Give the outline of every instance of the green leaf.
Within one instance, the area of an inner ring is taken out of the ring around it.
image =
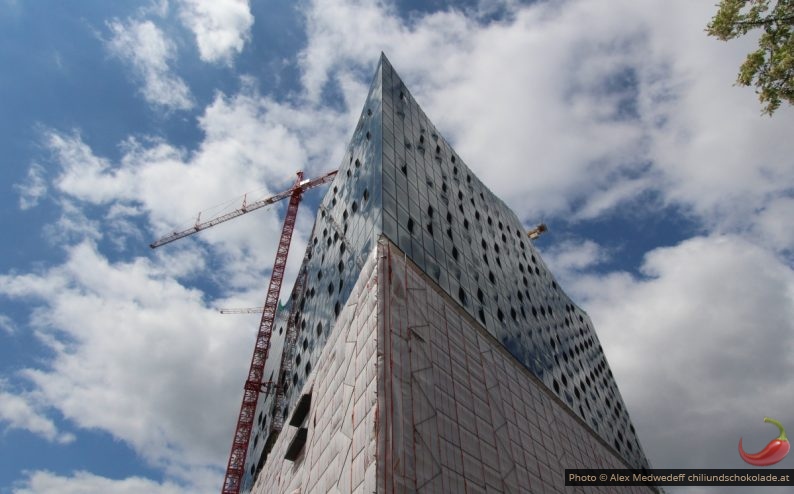
[[[794,0],[722,0],[718,6],[718,11],[707,26],[706,30],[709,35],[724,41],[735,38],[755,29],[763,29],[763,34],[759,37],[759,49],[750,53],[740,67],[737,83],[743,86],[755,86],[759,99],[763,106],[762,113],[771,116],[780,106],[783,100],[794,106]]]

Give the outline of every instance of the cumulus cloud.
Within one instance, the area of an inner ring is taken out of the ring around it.
[[[79,471],[70,476],[63,476],[47,471],[36,471],[28,474],[28,478],[21,482],[13,488],[14,494],[138,494],[144,492],[154,494],[180,494],[185,492],[185,488],[172,482],[159,483],[142,477],[130,477],[125,479],[117,480],[99,476],[85,471]]]
[[[170,276],[172,267],[161,267],[154,261],[138,258],[129,262],[109,262],[89,240],[67,249],[67,261],[40,274],[0,275],[0,295],[15,301],[25,301],[34,305],[30,324],[54,354],[44,367],[25,369],[22,373],[42,400],[80,428],[104,430],[127,443],[149,462],[173,475],[185,475],[192,470],[220,465],[227,450],[247,363],[238,357],[249,353],[255,328],[238,326],[205,305],[202,292],[182,286]],[[55,435],[46,421],[23,425],[44,434]],[[27,415],[18,399],[2,402],[15,404],[17,422]]]
[[[14,185],[14,189],[19,193],[19,205],[20,209],[25,210],[37,206],[41,198],[45,196],[47,192],[47,188],[46,181],[44,177],[44,168],[40,165],[34,162],[29,169],[25,181]]]
[[[785,419],[791,389],[784,377],[792,372],[792,269],[781,252],[791,251],[791,154],[786,137],[794,123],[792,111],[761,119],[753,91],[731,85],[752,40],[723,44],[704,36],[703,29],[713,12],[713,5],[674,1],[651,6],[634,2],[503,3],[499,8],[511,11],[506,20],[491,22],[455,9],[401,20],[386,3],[337,0],[307,3],[306,15],[310,41],[301,56],[302,82],[307,99],[320,101],[329,87],[338,86],[346,96],[350,79],[372,66],[374,55],[383,49],[427,113],[474,171],[527,221],[564,216],[583,222],[612,213],[658,211],[666,205],[690,215],[710,234],[647,255],[641,277],[627,272],[603,273],[600,265],[610,254],[592,241],[563,242],[544,255],[564,286],[591,315],[646,450],[656,467],[742,467],[735,450],[738,437],[768,437],[760,417],[777,414]],[[345,22],[354,12],[361,22]]]
[[[0,328],[8,334],[12,334],[16,332],[17,328],[16,323],[8,316],[4,314],[0,314]]]
[[[119,251],[124,251],[124,239],[142,242],[142,236],[186,226],[198,211],[249,189],[249,202],[287,188],[296,169],[305,168],[309,174],[327,170],[331,152],[325,143],[346,130],[347,115],[323,110],[306,117],[298,108],[261,97],[249,88],[231,97],[219,93],[198,120],[205,138],[195,151],[187,152],[156,138],[130,138],[121,144],[121,158],[113,161],[96,154],[78,132],[45,131],[44,144],[57,168],[52,181],[53,195],[63,211],[60,219],[46,228],[45,233],[65,249],[66,262],[34,273],[13,273],[0,276],[0,296],[31,305],[30,324],[38,338],[55,354],[47,365],[27,368],[21,373],[38,395],[78,428],[101,429],[128,444],[144,458],[171,478],[186,479],[205,474],[208,486],[217,480],[231,434],[246,363],[255,326],[216,313],[215,307],[242,300],[244,306],[261,305],[265,276],[275,257],[275,241],[282,226],[278,206],[206,231],[201,242],[185,242],[181,247],[157,249],[151,258],[110,261],[95,242],[109,238]],[[38,472],[28,480],[28,489],[47,481],[56,486],[103,486],[111,480],[80,474],[65,478]],[[209,295],[178,282],[202,274],[217,282],[219,302],[205,300]],[[299,214],[292,251],[302,253],[314,214],[304,209]],[[301,256],[292,255],[284,290],[289,290]],[[207,249],[223,260],[207,274]],[[107,485],[120,490],[134,479],[128,479]],[[102,217],[90,212],[93,205],[101,206]],[[239,207],[242,196],[226,206]]]
[[[141,79],[143,86],[141,91],[145,99],[154,106],[177,110],[185,110],[193,107],[192,97],[189,88],[181,78],[174,74],[170,65],[176,57],[176,46],[151,20],[129,20],[125,22],[114,20],[108,23],[112,36],[107,42],[107,47],[112,54],[131,66],[137,78]]]
[[[44,144],[53,155],[54,159],[61,169],[61,173],[55,178],[54,183],[57,189],[70,195],[94,203],[100,203],[108,201],[110,197],[114,197],[122,194],[123,190],[118,186],[108,176],[111,172],[111,164],[105,159],[95,156],[90,147],[83,142],[79,133],[66,134],[50,131],[44,134]]]
[[[364,96],[378,52],[384,50],[426,111],[477,174],[525,218],[565,214],[584,222],[634,204],[650,190],[664,203],[692,213],[711,234],[647,254],[642,273],[589,274],[611,255],[591,240],[565,242],[550,250],[547,261],[591,314],[646,450],[656,467],[736,467],[735,438],[768,436],[757,418],[767,415],[792,422],[784,405],[793,390],[783,377],[792,374],[792,270],[779,254],[792,248],[790,152],[785,148],[793,114],[782,108],[773,119],[760,119],[753,92],[730,85],[747,47],[741,43],[718,44],[702,31],[714,7],[679,1],[650,6],[628,0],[549,2],[481,2],[475,13],[451,9],[401,20],[389,3],[358,0],[330,0],[304,3],[308,41],[299,58],[303,92],[289,103],[256,94],[254,81],[245,79],[239,94],[216,94],[198,119],[203,141],[191,152],[158,138],[135,137],[124,141],[118,161],[99,156],[78,132],[47,131],[44,142],[58,168],[49,190],[29,186],[27,205],[48,193],[58,196],[65,213],[49,231],[66,246],[67,261],[40,272],[0,276],[0,294],[14,300],[36,300],[31,325],[56,356],[47,367],[26,369],[25,375],[43,397],[78,427],[103,429],[129,444],[152,464],[181,479],[202,471],[216,483],[234,423],[220,424],[217,417],[233,417],[252,334],[241,334],[234,319],[217,319],[209,305],[254,306],[261,296],[262,275],[272,263],[275,245],[261,240],[277,238],[280,214],[256,214],[204,232],[201,241],[156,251],[152,258],[110,262],[94,243],[102,237],[128,235],[134,242],[190,225],[198,211],[246,191],[263,197],[288,187],[295,169],[317,174],[337,165]],[[190,108],[193,101],[185,83],[173,74],[174,44],[150,21],[112,21],[109,50],[133,66],[149,103],[168,108]],[[252,20],[247,2],[184,2],[179,5],[180,18],[194,33],[203,61],[230,63],[248,41]],[[82,472],[66,477],[35,471],[20,492],[127,492],[169,492],[172,486],[135,478],[113,481]],[[177,281],[208,267],[223,291],[215,301]],[[299,219],[294,250],[301,252],[312,218],[304,208]],[[344,109],[330,109],[323,99],[329,87],[341,93]],[[498,23],[487,20],[494,7],[510,13]],[[103,218],[90,217],[84,206],[102,206]],[[32,169],[26,184],[35,186],[42,171]],[[207,248],[222,262],[208,263]],[[735,233],[754,233],[756,244]],[[242,197],[225,205],[236,208]]]
[[[51,245],[56,246],[65,245],[88,238],[95,240],[102,238],[102,233],[100,227],[100,223],[86,215],[82,208],[73,202],[67,199],[60,200],[60,215],[58,219],[51,223],[44,226],[42,230],[44,237]]]
[[[310,2],[305,11],[310,42],[301,54],[302,84],[309,100],[320,101],[323,90],[371,67],[376,53],[384,50],[430,116],[468,164],[524,218],[564,214],[580,220],[592,219],[629,203],[641,210],[643,193],[660,193],[661,203],[684,208],[710,228],[725,232],[744,230],[756,211],[768,207],[792,188],[790,153],[783,144],[794,122],[794,112],[777,113],[774,119],[760,118],[755,94],[731,84],[751,40],[722,44],[704,35],[703,29],[713,12],[713,5],[672,2],[650,6],[633,2],[535,2],[529,5],[501,1],[496,7],[507,14],[507,20],[494,23],[455,9],[403,20],[386,3],[357,0]]]
[[[561,282],[562,286],[569,286],[568,281],[578,276],[583,272],[596,267],[603,262],[609,259],[610,255],[606,249],[591,240],[578,241],[574,240],[568,240],[555,244],[543,252],[543,259],[551,271]]]
[[[142,217],[144,213],[141,207],[117,202],[112,204],[109,208],[104,218],[105,224],[105,230],[108,231],[108,237],[117,250],[121,252],[128,250],[132,244],[144,245],[148,242],[144,237],[144,233],[137,225],[136,220]]]
[[[74,441],[75,436],[70,433],[60,432],[53,421],[45,416],[34,403],[30,395],[12,393],[6,390],[7,386],[6,381],[0,381],[0,423],[4,423],[8,429],[23,429],[40,436],[52,442],[64,444]]]
[[[756,213],[787,194],[792,184],[790,148],[787,144],[788,129],[794,124],[794,112],[790,108],[777,119],[762,118],[756,98],[751,89],[732,86],[738,66],[752,48],[753,38],[743,39],[733,43],[720,43],[711,38],[700,37],[702,27],[713,13],[710,5],[702,4],[693,12],[685,2],[672,2],[669,11],[660,3],[646,15],[669,15],[677,20],[656,25],[649,33],[648,56],[668,61],[670,75],[665,79],[650,79],[643,85],[639,100],[643,119],[648,129],[649,156],[662,176],[663,190],[668,200],[688,206],[710,228],[723,232],[744,229]]]
[[[193,33],[199,50],[200,58],[206,62],[231,64],[233,57],[241,52],[250,37],[250,31],[254,21],[250,8],[248,0],[217,0],[210,2],[199,0],[181,0],[180,16],[183,22]]]
[[[655,249],[647,254],[639,277],[623,272],[583,276],[571,281],[592,318],[611,367],[629,408],[645,449],[657,468],[738,468],[744,466],[735,451],[739,436],[745,436],[747,450],[760,450],[769,434],[761,420],[765,415],[794,423],[789,401],[794,388],[789,378],[794,369],[794,270],[769,251],[739,236],[695,237],[672,247]]]
[[[753,226],[753,232],[765,241],[769,245],[780,251],[794,252],[794,213],[794,198],[790,197],[779,197],[768,202],[763,210],[758,213],[757,221]]]
[[[131,220],[142,217],[148,218],[150,229],[145,235],[159,235],[193,226],[200,211],[202,220],[239,208],[247,192],[246,200],[250,203],[286,189],[293,183],[295,172],[302,169],[310,176],[332,170],[343,149],[337,145],[348,131],[348,116],[331,110],[319,110],[306,114],[299,108],[260,96],[247,85],[244,91],[233,96],[218,94],[198,119],[204,138],[197,150],[189,153],[160,139],[129,139],[123,143],[121,160],[113,162],[96,155],[79,134],[48,131],[43,139],[60,171],[54,179],[55,190],[69,199],[109,207],[105,231],[123,249],[126,236],[141,242],[142,238],[137,228],[131,228]],[[263,270],[272,266],[276,245],[272,242],[263,242],[261,238],[277,238],[281,228],[280,205],[275,205],[269,213],[261,211],[203,232],[200,238],[226,260],[217,273],[225,286],[243,288],[260,283]],[[312,221],[309,214],[302,211],[294,241],[296,251],[302,249]],[[294,272],[298,264],[290,263],[290,272]]]
[[[459,11],[436,12],[410,22],[401,20],[380,3],[339,1],[313,3],[307,14],[311,40],[302,55],[303,83],[310,98],[318,98],[326,84],[374,59],[372,54],[384,49],[421,104],[467,162],[502,196],[507,196],[511,204],[535,215],[569,209],[570,203],[612,186],[616,175],[637,169],[642,150],[642,130],[616,113],[616,106],[631,97],[630,90],[603,88],[612,78],[627,72],[640,49],[628,50],[641,36],[641,26],[627,27],[603,13],[597,5],[572,3],[565,10],[546,4],[516,10],[512,22],[480,24]],[[606,21],[587,30],[575,29],[593,15]],[[361,21],[350,25],[342,20],[354,14]]]

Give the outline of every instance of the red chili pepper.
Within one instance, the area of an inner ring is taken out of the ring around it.
[[[780,435],[775,439],[769,442],[763,450],[754,454],[749,454],[743,451],[742,446],[742,440],[740,437],[739,446],[739,452],[742,459],[747,463],[756,466],[768,466],[779,462],[787,455],[790,449],[790,444],[786,436],[784,428],[780,422],[771,418],[765,417],[764,422],[772,423],[778,427],[780,431]]]

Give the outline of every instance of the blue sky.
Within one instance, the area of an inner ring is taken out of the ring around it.
[[[773,435],[764,415],[793,425],[794,357],[794,109],[783,106],[772,119],[762,116],[753,90],[732,85],[753,39],[721,43],[703,33],[715,2],[618,0],[415,2],[344,0],[281,2],[266,0],[78,2],[0,0],[0,144],[2,148],[0,220],[5,240],[0,247],[0,493],[218,492],[256,328],[256,316],[220,316],[215,308],[261,305],[280,229],[282,208],[260,211],[152,253],[147,245],[158,236],[241,202],[244,194],[260,198],[286,189],[299,168],[314,176],[336,167],[352,132],[380,53],[384,50],[424,110],[471,168],[531,226],[544,220],[551,230],[536,243],[564,288],[591,316],[647,455],[655,468],[741,468],[735,445],[743,435],[746,449],[760,449]],[[303,251],[319,192],[313,193],[301,211],[292,253]],[[287,276],[293,277],[300,257],[293,254]]]

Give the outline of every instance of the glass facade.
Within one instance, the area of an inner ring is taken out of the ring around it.
[[[628,414],[588,315],[570,300],[547,269],[517,216],[473,174],[423,112],[383,54],[360,118],[337,175],[321,202],[310,244],[305,292],[291,303],[297,304],[297,336],[292,375],[285,376],[286,408],[276,411],[272,395],[261,399],[248,457],[246,485],[251,483],[276,414],[288,416],[365,261],[382,233],[480,324],[633,467],[648,467]]]

